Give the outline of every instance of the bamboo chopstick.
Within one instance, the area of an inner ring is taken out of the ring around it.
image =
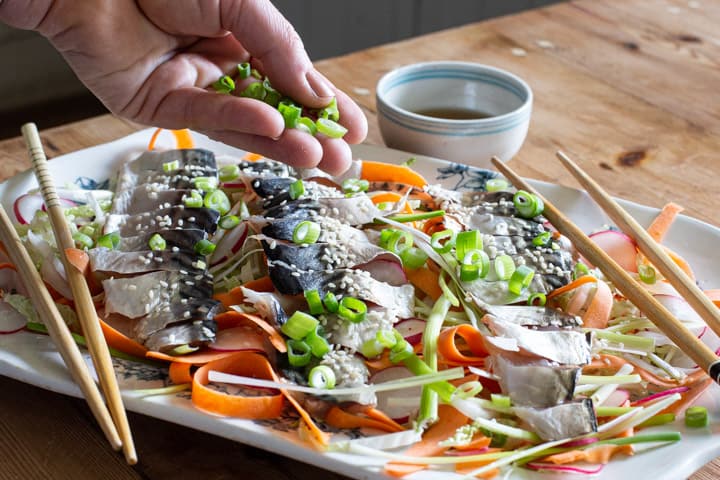
[[[624,233],[634,239],[640,250],[677,290],[680,294],[701,317],[712,330],[720,336],[720,310],[712,302],[668,255],[641,225],[604,191],[601,186],[586,173],[562,151],[556,153],[561,162],[580,183],[595,201]]]
[[[22,126],[22,131],[47,210],[68,282],[71,288],[78,318],[82,327],[95,368],[112,417],[121,439],[123,452],[127,461],[130,465],[137,463],[137,456],[109,351],[101,330],[91,294],[82,273],[68,262],[65,250],[75,247],[72,237],[50,175],[46,158],[37,128],[33,122]]]
[[[70,373],[82,392],[93,414],[113,449],[118,450],[122,447],[122,442],[104,402],[102,396],[89,371],[80,351],[30,257],[11,222],[4,208],[0,204],[0,240],[6,247],[8,255],[15,266],[22,281],[28,290],[28,294]]]
[[[521,178],[509,167],[496,158],[492,158],[493,164],[516,187],[538,195],[545,203],[544,215],[555,227],[558,231],[569,239],[578,251],[594,265],[599,268],[615,287],[643,312],[654,324],[715,381],[720,383],[720,361],[713,351],[694,335],[647,291],[639,285],[633,278],[602,250],[577,226]]]

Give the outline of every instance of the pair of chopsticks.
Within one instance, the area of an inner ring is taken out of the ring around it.
[[[525,190],[541,197],[545,203],[544,216],[565,236],[572,242],[580,254],[601,270],[603,274],[669,338],[716,382],[720,384],[720,360],[716,354],[692,333],[631,276],[600,248],[577,226],[506,165],[497,158],[493,158],[493,164],[516,188]],[[591,178],[564,153],[558,151],[557,155],[561,162],[583,186],[590,195],[623,232],[634,239],[640,250],[678,291],[703,319],[712,330],[720,336],[720,311],[684,273],[646,231]]]
[[[48,329],[49,333],[69,371],[81,390],[91,410],[112,447],[116,450],[122,449],[127,462],[131,465],[137,463],[137,456],[107,344],[104,340],[91,294],[83,274],[69,263],[65,251],[75,247],[65,216],[54,187],[37,128],[32,122],[22,126],[22,132],[32,161],[33,169],[41,190],[68,281],[70,285],[78,317],[107,403],[107,407],[70,332],[5,211],[0,204],[0,238],[7,248],[8,253],[29,293],[31,299]]]

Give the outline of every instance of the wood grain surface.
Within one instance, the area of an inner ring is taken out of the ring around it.
[[[379,77],[393,67],[412,62],[431,60],[463,60],[490,64],[512,71],[528,81],[535,93],[534,111],[527,142],[510,164],[521,175],[576,187],[574,180],[554,159],[555,150],[563,149],[613,195],[658,207],[670,199],[685,206],[687,215],[720,226],[720,98],[717,93],[720,82],[720,3],[716,1],[631,0],[582,0],[471,25],[318,62],[318,68],[362,106],[370,121],[369,143],[382,144],[375,117],[374,87]],[[129,415],[141,462],[135,467],[127,467],[120,456],[110,450],[83,402],[0,377],[0,479],[140,479],[147,480],[222,479],[261,474],[265,479],[337,479],[344,478],[293,460],[144,416]],[[49,158],[118,138],[140,127],[109,115],[41,132]],[[0,180],[30,167],[20,138],[0,142]],[[693,480],[720,479],[720,462],[714,461],[692,476]],[[42,129],[42,118],[33,119]]]

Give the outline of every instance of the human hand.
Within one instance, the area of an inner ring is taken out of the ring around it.
[[[61,53],[81,80],[113,113],[144,124],[173,129],[192,128],[218,140],[300,167],[318,166],[332,173],[341,173],[349,164],[351,155],[348,143],[360,143],[367,134],[367,121],[359,107],[313,67],[296,32],[268,0],[146,0],[128,1],[106,0],[0,0],[0,19],[15,27],[36,30],[48,38]],[[254,66],[270,79],[276,89],[307,107],[322,108],[335,96],[341,113],[340,122],[349,130],[342,140],[310,135],[297,129],[285,129],[283,118],[276,109],[258,100],[218,94],[209,87],[221,76],[236,71],[237,64],[252,59]]]

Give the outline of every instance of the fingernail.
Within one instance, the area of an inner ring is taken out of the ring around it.
[[[306,78],[315,95],[321,98],[330,98],[335,96],[334,90],[332,88],[330,83],[323,75],[316,71],[313,70],[307,73]]]

